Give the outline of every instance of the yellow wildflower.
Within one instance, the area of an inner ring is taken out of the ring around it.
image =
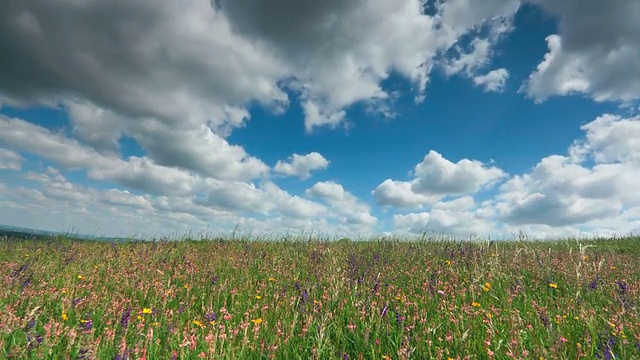
[[[204,324],[197,320],[193,320],[193,324],[199,327],[204,327]]]
[[[549,287],[556,289],[558,286],[557,284],[552,282],[553,283],[549,283]]]
[[[81,275],[77,275],[77,279],[80,280],[84,279],[85,278]]]
[[[480,307],[481,305],[480,303],[476,302],[472,302],[472,304],[470,304],[474,307]]]
[[[264,321],[260,318],[256,318],[258,319],[252,319],[251,321],[255,324],[257,325],[262,323]]]
[[[268,281],[273,282],[277,281],[274,279],[276,278],[271,277],[269,277]]]
[[[67,314],[63,311],[61,317],[63,321],[69,320],[68,319],[68,318]]]
[[[143,308],[142,313],[145,314],[151,314],[153,313],[152,309],[148,308]]]
[[[260,295],[256,295],[255,298],[259,300],[262,298]]]

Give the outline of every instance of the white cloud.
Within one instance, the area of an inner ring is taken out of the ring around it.
[[[471,196],[465,196],[449,201],[445,201],[434,204],[433,209],[443,210],[462,211],[467,211],[476,206],[475,199]]]
[[[637,20],[640,15],[640,3],[635,0],[618,0],[610,1],[588,0],[569,0],[565,1],[545,0],[531,0],[560,20],[559,33],[547,37],[549,51],[521,90],[541,101],[551,96],[577,93],[587,95],[598,101],[612,100],[617,101],[631,101],[640,99],[640,64],[637,60],[640,56],[640,24]]]
[[[377,218],[370,213],[370,207],[365,203],[361,201],[355,196],[346,190],[340,184],[330,181],[325,182],[319,182],[315,184],[310,188],[305,191],[307,195],[313,197],[322,198],[327,202],[338,221],[349,228],[357,230],[371,230],[377,223]]]
[[[433,202],[419,201],[414,186],[418,178],[408,182],[384,181],[373,194],[381,204],[389,204],[389,200],[380,194],[389,194],[388,188],[404,190],[392,198],[391,204],[399,208],[420,205],[430,205],[429,210],[417,213],[397,214],[393,216],[395,230],[415,233],[430,232],[459,236],[492,235],[500,237],[517,237],[521,233],[534,238],[550,238],[599,235],[604,236],[628,234],[640,230],[640,189],[637,185],[637,180],[640,176],[640,144],[637,140],[640,135],[640,117],[625,118],[615,115],[605,114],[580,128],[585,131],[585,136],[575,141],[568,151],[568,155],[551,155],[544,158],[529,172],[511,177],[500,188],[496,195],[478,205],[472,196],[465,196],[446,201]],[[442,190],[441,185],[446,184],[448,190],[458,189],[457,177],[443,181],[456,172],[451,163],[438,156],[419,164],[414,173],[419,174],[425,169],[430,169],[424,173],[437,174],[429,182],[432,186],[430,190]],[[477,173],[468,170],[472,168],[480,169],[479,164],[472,166],[466,164],[467,173]],[[461,183],[473,184],[472,179]]]
[[[308,179],[311,175],[310,171],[317,170],[322,170],[327,168],[330,162],[317,152],[312,152],[305,155],[294,154],[289,158],[287,162],[283,161],[278,161],[274,169],[275,172],[289,176],[296,176],[302,179]]]
[[[418,208],[424,205],[427,205],[435,203],[443,197],[442,195],[424,195],[413,191],[411,182],[397,181],[387,179],[371,192],[379,206],[391,206],[399,208]]]
[[[463,159],[456,163],[451,162],[435,151],[431,150],[425,157],[421,163],[417,164],[412,173],[413,179],[407,182],[387,179],[371,192],[378,204],[382,206],[392,206],[400,208],[419,208],[425,205],[431,205],[446,196],[454,196],[474,193],[482,189],[491,187],[498,181],[507,175],[498,167],[488,167],[480,161]]]
[[[6,149],[0,148],[0,170],[20,170],[22,166],[22,162],[24,159],[17,153]]]
[[[288,103],[287,95],[278,88],[277,83],[287,72],[268,50],[257,43],[234,34],[226,17],[215,11],[209,0],[132,2],[124,0],[87,2],[82,8],[71,2],[61,1],[44,2],[28,0],[5,6],[0,19],[0,47],[12,50],[10,66],[3,66],[0,75],[4,80],[0,86],[0,93],[8,102],[28,104],[35,102],[55,102],[69,97],[89,100],[99,106],[131,118],[155,118],[176,126],[211,122],[213,126],[222,126],[230,121],[227,107],[242,106],[249,98],[265,104]]]
[[[152,207],[152,203],[148,199],[143,196],[135,195],[126,190],[114,189],[110,189],[103,192],[100,197],[99,200],[107,204],[115,205],[120,206],[126,206],[134,208],[145,209],[149,209]]]
[[[501,68],[499,69],[493,70],[484,75],[475,76],[473,79],[474,84],[477,86],[483,86],[486,92],[500,92],[504,91],[505,85],[509,77],[509,73],[505,68]]]
[[[393,219],[394,225],[394,230],[401,232],[420,233],[432,233],[440,235],[450,235],[458,237],[487,236],[494,230],[495,224],[491,223],[489,219],[484,218],[471,211],[460,211],[440,209],[434,209],[428,212],[414,213],[404,215],[400,214],[394,215]]]
[[[155,119],[171,127],[190,129],[208,124],[216,134],[227,134],[232,129],[243,125],[248,116],[245,106],[255,101],[279,113],[290,104],[284,87],[297,91],[306,114],[305,124],[308,131],[317,126],[337,126],[346,120],[344,109],[359,101],[384,101],[390,97],[380,84],[394,70],[414,83],[417,98],[422,98],[433,64],[465,34],[475,33],[486,23],[491,30],[491,43],[498,33],[506,32],[518,6],[516,0],[494,0],[480,4],[465,0],[451,0],[438,5],[430,15],[425,14],[425,3],[419,0],[329,1],[316,4],[284,0],[261,3],[254,0],[222,1],[213,2],[208,0],[131,2],[126,0],[92,1],[81,7],[69,2],[25,0],[5,7],[0,19],[0,48],[11,48],[10,58],[0,70],[0,100],[12,104],[89,102],[125,118],[138,119]],[[96,136],[90,132],[91,128],[106,130],[102,114],[76,111],[75,129],[78,137],[102,151],[115,149],[114,136],[117,130]],[[86,115],[98,115],[87,124]]]
[[[633,211],[640,206],[640,191],[636,184],[640,174],[640,147],[636,141],[640,122],[640,118],[625,119],[611,115],[604,115],[581,128],[587,132],[583,141],[578,141],[569,149],[570,156],[551,155],[542,159],[530,173],[513,177],[502,186],[495,206],[501,219],[509,224],[521,225],[531,224],[546,225],[554,227],[573,226],[580,226],[586,229],[598,229],[593,224],[609,219],[614,220],[626,211]],[[588,159],[595,159],[595,164],[591,166],[587,165]]]
[[[418,193],[429,194],[447,194],[454,195],[478,192],[481,188],[491,186],[506,175],[502,170],[496,167],[487,167],[482,162],[475,160],[462,159],[456,163],[451,162],[435,151],[431,150],[425,157],[423,161],[416,166],[413,172],[415,179],[412,185],[412,190]]]
[[[55,134],[44,128],[19,119],[10,119],[0,114],[0,144],[16,149],[33,153],[58,163],[69,168],[80,168],[96,162],[94,160],[101,157],[99,154],[82,148],[77,141],[66,138],[59,134]]]
[[[570,150],[574,153],[589,154],[598,163],[626,163],[640,160],[640,117],[629,118],[625,119],[617,115],[606,114],[581,127],[581,129],[587,132],[585,141],[576,143]]]

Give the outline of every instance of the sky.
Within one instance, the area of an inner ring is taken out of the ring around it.
[[[366,236],[390,233],[502,238],[524,234],[532,238],[627,235],[640,232],[640,57],[640,3],[636,0],[348,0],[255,0],[0,0],[0,224],[101,236],[178,236],[195,233],[242,233],[271,235],[309,233],[331,236]]]

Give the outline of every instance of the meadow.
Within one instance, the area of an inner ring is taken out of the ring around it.
[[[640,359],[640,238],[546,241],[400,241],[390,238],[357,241],[285,240],[279,241],[223,240],[119,242],[82,241],[59,238],[25,240],[0,238],[0,268],[3,276],[0,291],[0,358],[15,359],[447,359]]]

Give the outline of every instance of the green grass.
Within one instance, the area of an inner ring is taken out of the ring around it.
[[[160,359],[220,358],[237,359],[560,359],[593,358],[640,359],[640,238],[540,242],[532,241],[502,242],[303,241],[263,242],[240,240],[106,243],[57,239],[31,241],[6,239],[0,242],[0,266],[3,284],[0,288],[0,358],[19,359],[95,358]]]

